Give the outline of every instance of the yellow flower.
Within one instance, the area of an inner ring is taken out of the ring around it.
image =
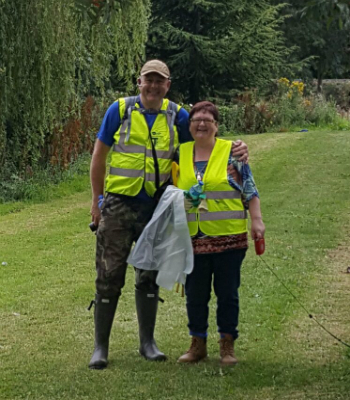
[[[283,77],[279,79],[278,82],[279,83],[289,87],[290,81],[286,78]]]

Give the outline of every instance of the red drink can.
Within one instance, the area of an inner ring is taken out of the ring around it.
[[[264,253],[265,249],[265,242],[264,238],[260,238],[260,239],[255,240],[255,251],[257,255],[262,255]]]

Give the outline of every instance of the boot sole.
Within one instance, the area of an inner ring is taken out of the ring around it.
[[[146,355],[139,351],[140,356],[141,356],[148,361],[159,361],[157,362],[165,361],[167,360],[167,356],[163,354],[164,355],[159,355],[154,358],[150,358],[146,356]]]
[[[180,364],[194,364],[198,363],[202,361],[206,361],[208,358],[208,356],[205,357],[198,360],[189,361],[179,360],[178,358],[177,362]]]
[[[90,370],[91,369],[95,369],[100,370],[107,368],[108,363],[102,363],[100,364],[93,364],[88,366]]]

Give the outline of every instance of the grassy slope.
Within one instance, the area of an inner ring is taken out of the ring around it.
[[[88,231],[90,198],[88,191],[44,204],[28,206],[19,212],[0,217],[0,262],[6,261],[9,265],[0,267],[2,287],[0,298],[0,399],[7,399],[213,399],[322,399],[349,399],[350,375],[350,352],[320,329],[293,300],[283,287],[250,249],[242,272],[240,338],[237,342],[237,354],[241,362],[235,369],[221,370],[218,366],[218,348],[215,324],[215,302],[211,304],[210,336],[208,340],[210,360],[195,366],[176,365],[176,358],[189,346],[184,299],[173,292],[161,291],[166,302],[160,306],[157,328],[158,345],[169,355],[169,362],[158,364],[143,361],[137,354],[137,328],[133,291],[133,272],[130,268],[113,329],[110,356],[110,368],[104,371],[91,371],[86,368],[93,345],[93,312],[87,312],[86,308],[94,294],[94,236]],[[350,342],[350,325],[348,312],[350,275],[342,273],[350,263],[348,253],[350,222],[350,137],[349,132],[310,132],[287,134],[268,134],[245,137],[250,147],[253,171],[260,190],[264,218],[267,229],[266,237],[267,251],[264,258],[314,315],[333,332]]]

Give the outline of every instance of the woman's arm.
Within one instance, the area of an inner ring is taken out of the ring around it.
[[[260,239],[264,237],[265,230],[265,226],[262,220],[262,218],[260,206],[260,200],[257,196],[253,196],[249,202],[249,211],[251,219],[251,236],[253,240],[255,240]]]

